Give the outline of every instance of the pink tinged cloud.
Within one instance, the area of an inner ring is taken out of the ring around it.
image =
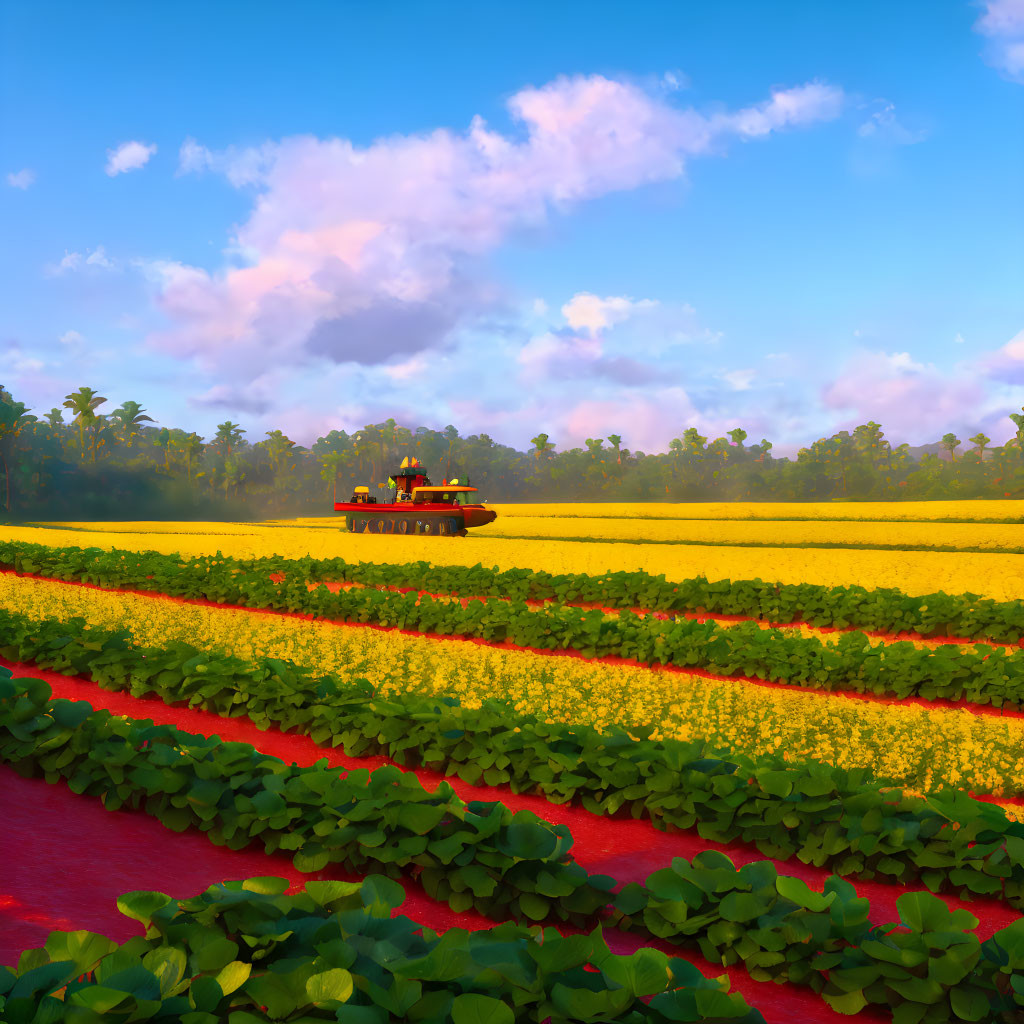
[[[1015,336],[993,353],[982,359],[980,366],[981,370],[986,376],[1002,383],[1014,385],[1024,385],[1024,330],[1020,330]]]
[[[1003,71],[1013,80],[1024,83],[1024,0],[988,0],[984,5],[984,14],[974,23],[973,30],[983,35],[988,39],[984,56],[989,63]]]
[[[658,303],[653,300],[642,300],[635,302],[627,297],[609,297],[601,298],[591,293],[576,293],[571,300],[560,308],[569,326],[575,330],[587,329],[592,335],[599,331],[627,319],[637,311],[653,309]]]
[[[6,181],[9,186],[17,189],[26,190],[34,183],[36,175],[34,171],[29,168],[25,168],[19,171],[6,174]]]
[[[142,168],[157,150],[156,144],[148,144],[133,140],[121,144],[114,149],[107,150],[107,161],[105,169],[108,176],[113,176]]]
[[[884,354],[880,352],[860,351],[848,361],[838,378],[822,390],[821,399],[824,406],[839,413],[850,411],[850,417],[835,428],[848,429],[871,420],[881,423],[889,438],[905,439],[913,443],[929,442],[953,424],[971,422],[984,395],[979,380],[970,375],[945,376],[934,367],[914,362],[907,353]]]
[[[498,437],[516,439],[520,447],[539,431],[547,432],[558,450],[584,447],[586,438],[605,437],[612,431],[622,436],[624,447],[649,453],[668,451],[668,442],[691,424],[710,437],[723,436],[725,431],[737,425],[733,420],[709,418],[697,411],[686,391],[679,387],[667,387],[608,399],[584,399],[568,404],[554,397],[537,397],[513,408],[495,408],[475,399],[454,400],[449,403],[452,416],[456,422],[474,424],[474,430],[484,430]]]
[[[222,371],[243,378],[285,361],[294,365],[322,357],[338,362],[382,363],[438,346],[458,326],[488,307],[488,290],[473,278],[472,258],[497,246],[515,228],[543,221],[549,209],[683,175],[687,158],[709,153],[713,142],[752,137],[837,116],[842,102],[842,90],[817,83],[773,92],[769,101],[732,113],[710,116],[676,108],[632,85],[599,76],[577,76],[522,90],[508,101],[509,112],[524,130],[519,138],[493,131],[478,117],[461,136],[443,128],[422,136],[388,137],[360,150],[344,139],[291,138],[254,149],[214,153],[189,138],[179,153],[179,172],[214,170],[257,193],[252,212],[233,240],[250,265],[209,272],[180,266],[161,290],[159,301],[172,326],[150,339],[155,346],[184,357],[230,349],[221,362]],[[610,307],[590,322],[615,315]]]

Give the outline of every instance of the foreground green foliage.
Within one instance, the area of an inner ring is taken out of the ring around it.
[[[868,901],[857,896],[851,883],[831,875],[821,895],[764,862],[737,869],[725,855],[709,852],[652,874],[645,885],[629,884],[614,894],[614,879],[590,875],[571,860],[568,830],[498,804],[460,802],[445,782],[432,794],[392,767],[337,775],[322,764],[303,769],[254,752],[254,748],[94,712],[88,704],[54,700],[42,681],[0,679],[0,758],[24,774],[67,779],[72,791],[100,796],[108,807],[132,806],[144,809],[177,830],[198,826],[214,841],[240,847],[257,838],[267,850],[293,849],[298,870],[314,872],[333,862],[354,870],[413,875],[431,896],[451,906],[524,922],[560,919],[593,927],[602,919],[697,948],[713,963],[742,963],[753,977],[807,984],[837,1008],[849,1013],[869,1004],[892,1006],[896,1024],[999,1020],[1024,1008],[1024,918],[982,943],[972,931],[978,920],[927,893],[906,893],[898,899],[899,923],[871,926]]]
[[[0,967],[0,1018],[12,1024],[164,1020],[195,1024],[342,1021],[352,1024],[385,1024],[392,1020],[489,1024],[550,1020],[551,1024],[595,1021],[763,1024],[763,1016],[729,991],[725,979],[709,980],[687,961],[647,948],[628,956],[612,956],[600,932],[564,938],[555,931],[506,924],[476,933],[453,928],[442,936],[392,911],[405,900],[401,886],[381,876],[371,876],[361,883],[309,881],[302,893],[286,894],[287,880],[269,877],[215,885],[196,898],[176,901],[157,892],[132,892],[117,900],[121,912],[146,926],[146,934],[120,945],[90,932],[51,933],[44,948],[24,952],[15,971]]]

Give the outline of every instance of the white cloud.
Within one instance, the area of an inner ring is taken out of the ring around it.
[[[981,360],[982,371],[989,377],[1001,383],[1019,386],[1024,384],[1024,330],[1022,330],[998,349]]]
[[[878,101],[882,107],[874,112],[858,127],[858,135],[863,138],[869,138],[898,145],[912,145],[923,141],[929,136],[926,129],[911,130],[899,121],[896,115],[894,104],[886,101]]]
[[[74,271],[79,269],[83,262],[83,258],[81,254],[77,252],[70,252],[65,249],[65,254],[58,264],[53,268],[55,273],[61,273],[67,271]]]
[[[177,175],[207,170],[210,166],[212,158],[211,152],[208,148],[197,143],[194,138],[187,137],[179,149],[179,161]]]
[[[15,373],[30,373],[44,369],[45,363],[37,359],[29,357],[19,357],[15,358],[4,358],[9,370]]]
[[[108,176],[113,176],[143,167],[156,152],[157,148],[155,144],[148,144],[133,140],[121,144],[114,149],[107,151],[107,161],[105,170]]]
[[[482,279],[482,257],[518,228],[543,222],[551,211],[612,192],[678,178],[691,158],[710,154],[713,145],[835,117],[841,104],[842,90],[819,84],[775,91],[765,103],[728,114],[707,115],[669,105],[663,91],[654,96],[631,84],[598,76],[563,78],[518,92],[507,103],[518,132],[501,134],[476,117],[462,134],[442,128],[420,136],[390,136],[361,149],[344,139],[301,136],[249,149],[214,152],[188,138],[179,151],[179,172],[215,170],[237,186],[256,186],[251,216],[238,228],[226,266],[215,272],[175,264],[173,272],[152,268],[162,280],[158,304],[172,326],[148,338],[151,345],[184,359],[198,357],[224,378],[248,380],[272,366],[331,362],[397,366],[420,351],[439,348],[493,307],[497,291]],[[592,314],[593,327],[618,315],[614,304]]]
[[[977,375],[962,369],[949,375],[916,361],[906,352],[888,354],[880,351],[859,350],[851,356],[835,379],[823,388],[821,398],[825,409],[837,412],[847,409],[853,413],[849,423],[854,425],[872,420],[881,423],[888,436],[899,436],[912,439],[913,443],[921,443],[961,422],[966,422],[978,406],[984,394]]]
[[[673,92],[689,87],[689,77],[677,69],[666,71],[662,77],[662,85],[665,90]]]
[[[1004,72],[1012,80],[1024,83],[1024,0],[986,0],[983,5],[985,13],[974,23],[973,30],[988,38],[984,53],[986,61]]]
[[[6,181],[9,186],[23,190],[26,190],[34,183],[36,176],[34,171],[28,168],[25,168],[17,172],[11,172],[6,175]]]
[[[796,88],[773,90],[770,100],[734,113],[717,115],[711,119],[712,126],[719,131],[730,131],[747,138],[763,136],[780,129],[820,121],[831,120],[839,115],[844,101],[843,89],[818,82],[813,82]]]
[[[725,380],[734,391],[741,391],[750,390],[755,376],[755,371],[751,369],[744,369],[726,372],[720,375],[721,379]]]
[[[104,246],[100,245],[85,259],[86,265],[97,266],[105,269],[109,269],[115,266],[114,262],[107,257]]]
[[[576,330],[587,330],[592,335],[616,323],[622,322],[637,311],[650,309],[658,304],[652,300],[641,300],[636,302],[626,297],[611,297],[601,298],[591,293],[583,292],[575,294],[560,310],[570,327]]]
[[[68,345],[77,345],[83,343],[85,340],[83,336],[77,331],[73,330],[68,330],[62,335],[58,339],[61,344]]]
[[[86,250],[86,256],[78,252],[65,250],[63,258],[56,264],[47,264],[44,268],[44,273],[48,276],[58,276],[68,272],[78,272],[87,267],[103,270],[117,269],[117,263],[107,255],[104,245],[99,245],[93,250]]]
[[[962,334],[958,332],[953,340],[954,340],[954,343],[960,344],[964,344],[965,340]]]
[[[429,367],[427,361],[422,355],[418,354],[407,360],[395,364],[383,366],[382,370],[388,377],[395,381],[404,381],[419,378],[429,373]]]

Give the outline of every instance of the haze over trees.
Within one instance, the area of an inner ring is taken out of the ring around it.
[[[768,439],[751,444],[743,428],[730,429],[727,437],[708,439],[691,425],[670,442],[666,453],[650,454],[625,448],[625,433],[586,439],[585,447],[559,451],[547,433],[538,433],[525,453],[496,442],[485,433],[463,437],[453,424],[441,431],[401,426],[391,419],[354,432],[332,431],[306,449],[275,429],[255,441],[240,424],[225,421],[208,441],[192,431],[157,424],[140,403],[131,400],[106,413],[108,398],[84,386],[41,417],[0,387],[0,513],[8,520],[199,518],[257,519],[274,516],[331,515],[333,499],[346,500],[358,483],[385,497],[388,474],[406,456],[417,456],[435,482],[454,477],[479,487],[481,499],[489,501],[657,500],[666,501],[783,501],[1024,498],[1024,414],[1009,414],[1016,431],[1005,444],[996,446],[981,432],[965,443],[950,432],[917,459],[906,443],[893,448],[879,423],[871,422],[812,442],[793,459],[773,457]]]

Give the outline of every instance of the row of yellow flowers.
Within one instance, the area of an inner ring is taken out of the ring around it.
[[[222,553],[237,557],[342,557],[351,561],[396,562],[428,561],[436,565],[483,565],[500,569],[527,568],[540,571],[600,575],[609,572],[642,570],[677,581],[702,575],[710,579],[760,579],[792,584],[805,582],[828,586],[897,587],[910,594],[970,592],[998,600],[1014,600],[1024,591],[1024,555],[990,553],[712,546],[615,543],[608,541],[511,540],[478,533],[456,539],[350,534],[327,525],[311,525],[300,519],[293,524],[133,523],[75,524],[73,529],[7,526],[3,531],[6,538],[50,545],[92,546],[188,555]]]
[[[846,767],[861,766],[923,792],[946,782],[974,791],[999,795],[1024,792],[1024,720],[905,705],[888,705],[838,696],[762,687],[748,682],[714,681],[687,674],[591,663],[579,659],[492,648],[460,641],[435,640],[388,631],[177,603],[156,597],[115,593],[0,575],[0,606],[32,616],[63,619],[78,615],[103,628],[131,630],[138,644],[157,647],[178,640],[210,651],[224,650],[246,660],[271,655],[351,678],[366,677],[385,695],[409,693],[457,696],[470,707],[491,696],[506,699],[518,712],[535,714],[548,721],[587,724],[597,727],[655,725],[657,738],[705,739],[714,747],[757,755],[778,754],[793,760],[813,759]]]
[[[1015,524],[896,522],[790,521],[680,520],[624,518],[582,518],[501,517],[496,521],[480,530],[480,535],[489,537],[578,538],[636,543],[725,544],[743,546],[772,546],[830,545],[855,547],[984,549],[995,551],[1024,548],[1024,528]]]
[[[968,522],[988,520],[1018,523],[1022,521],[1021,501],[1017,500],[971,500],[942,501],[847,502],[839,501],[813,502],[694,502],[680,503],[658,502],[487,503],[503,516],[532,517],[590,517],[701,520],[805,520],[809,521],[854,520],[894,522],[947,520]]]

